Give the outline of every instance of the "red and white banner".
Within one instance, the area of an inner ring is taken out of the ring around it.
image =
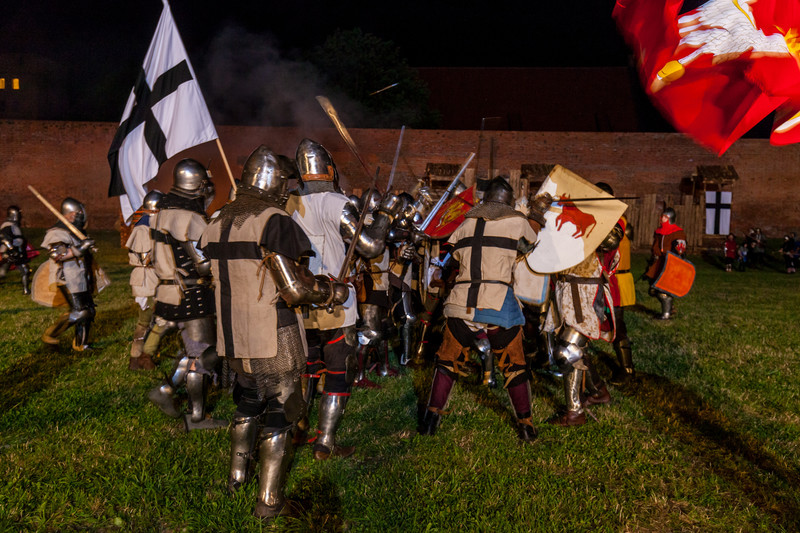
[[[613,15],[620,31],[636,54],[642,83],[655,104],[677,129],[721,155],[741,136],[774,111],[776,115],[770,140],[774,144],[786,144],[800,141],[800,41],[800,3],[793,1],[769,0],[708,0],[692,10],[682,13],[683,0],[617,0]]]

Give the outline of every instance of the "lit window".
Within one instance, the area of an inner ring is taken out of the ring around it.
[[[19,79],[17,78],[13,78],[12,83],[13,90],[19,90]]]
[[[5,89],[5,78],[0,78],[0,90]]]

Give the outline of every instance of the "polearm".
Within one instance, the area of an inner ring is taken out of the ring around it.
[[[28,185],[29,190],[65,225],[72,233],[82,241],[88,239],[85,235],[69,221],[57,210],[32,186]]]
[[[563,199],[557,198],[552,201],[555,203],[582,202],[597,201],[624,200],[633,200],[640,199],[640,197],[633,196],[629,197],[598,197],[576,198],[569,198]]]
[[[442,195],[439,200],[432,209],[418,230],[423,233],[428,226],[429,226],[439,209],[450,197],[457,186],[458,182],[476,154],[473,151],[469,156],[461,168],[448,187]]]
[[[226,156],[218,136],[216,139],[216,143],[221,156],[234,192],[237,190],[236,184],[234,179]]]
[[[321,96],[315,96],[318,102],[329,117],[345,142],[357,159],[368,176],[372,177],[372,172],[366,164],[359,152],[357,146],[339,117],[337,112],[327,97]]]

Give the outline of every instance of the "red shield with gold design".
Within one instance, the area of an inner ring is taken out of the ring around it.
[[[458,227],[464,220],[464,215],[475,205],[474,191],[474,185],[443,204],[432,218],[430,223],[423,233],[434,239],[443,239],[449,237]]]
[[[528,265],[537,273],[552,273],[559,272],[577,265],[594,252],[613,228],[627,208],[626,204],[614,198],[591,183],[563,167],[556,165],[541,186],[537,194],[548,193],[555,199],[550,208],[544,215],[546,223],[538,235],[536,247],[527,256]],[[593,199],[589,201],[578,201],[586,198]]]

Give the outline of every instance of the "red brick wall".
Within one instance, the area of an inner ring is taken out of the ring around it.
[[[406,130],[394,188],[411,189],[430,163],[463,163],[470,152],[477,152],[478,175],[485,175],[490,161],[489,148],[494,144],[493,166],[502,172],[520,169],[522,164],[559,163],[589,180],[609,182],[617,195],[635,196],[650,193],[678,198],[680,180],[693,175],[698,165],[734,165],[741,179],[727,190],[733,191],[732,229],[740,235],[750,227],[760,226],[768,236],[776,237],[790,231],[800,231],[800,185],[795,181],[800,162],[800,145],[773,147],[765,140],[748,139],[738,141],[724,156],[718,157],[679,134],[531,132]],[[26,188],[30,183],[57,207],[64,196],[71,195],[87,204],[91,227],[113,228],[118,219],[118,200],[107,197],[109,174],[107,151],[118,125],[111,123],[24,121],[0,121],[0,179],[2,183],[2,216],[8,204],[21,205],[27,227],[47,227],[55,220]],[[239,176],[244,160],[257,145],[263,143],[278,152],[293,156],[297,144],[306,136],[325,144],[336,159],[345,189],[368,186],[369,177],[333,128],[317,130],[221,126],[217,129],[235,178]],[[379,184],[385,184],[394,156],[399,130],[349,129],[369,169],[382,168]],[[185,152],[165,164],[153,186],[165,192],[169,188],[172,165],[180,158],[193,157],[210,166],[217,186],[216,208],[225,201],[229,188],[226,172],[215,143],[208,143]]]

